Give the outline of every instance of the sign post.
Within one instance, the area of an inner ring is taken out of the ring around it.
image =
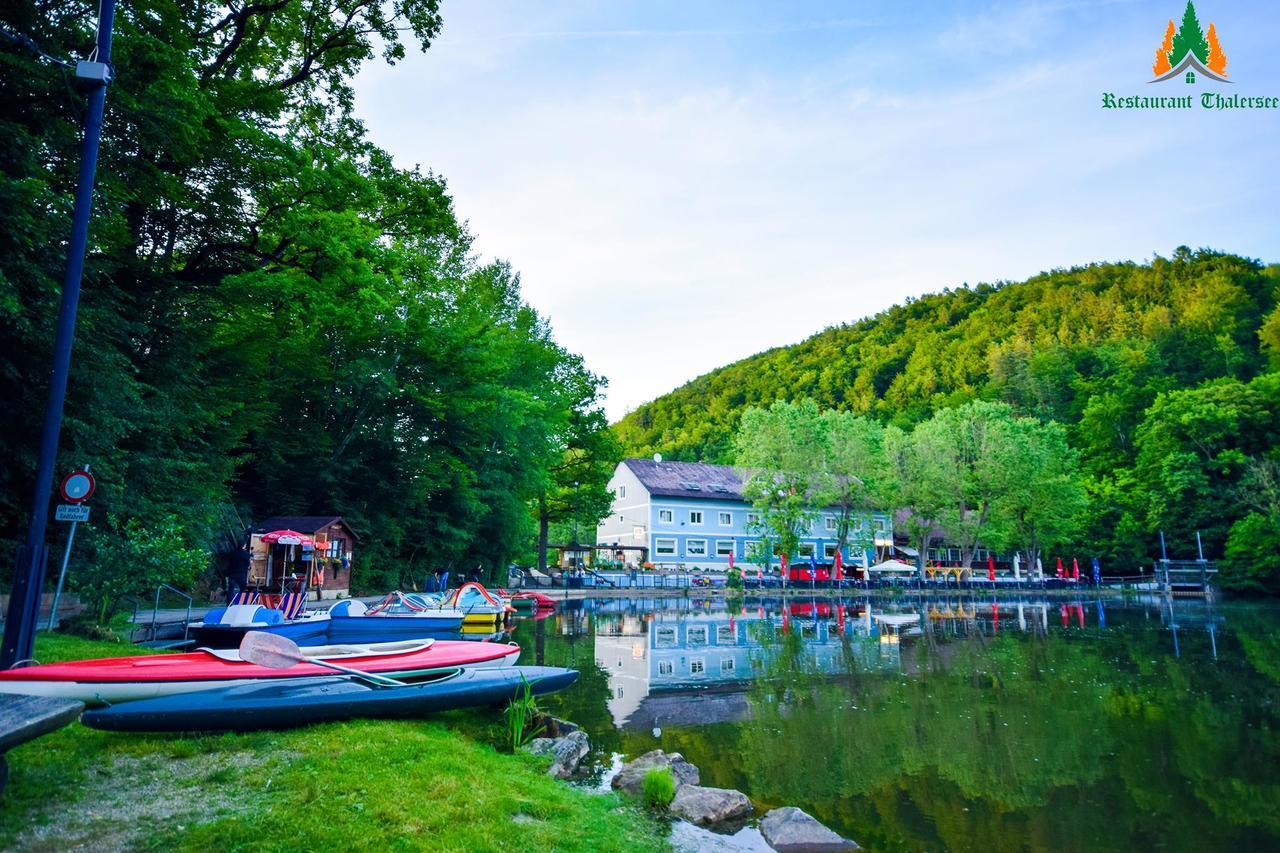
[[[20,548],[0,648],[0,669],[6,669],[32,657],[45,572],[47,549],[45,542],[48,502],[56,460],[89,227],[106,92],[111,76],[111,47],[116,0],[102,0],[98,13],[97,42],[92,61],[76,64],[76,77],[91,87],[83,126],[82,155],[73,213],[72,231],[67,248],[67,263],[58,313],[49,388],[32,497],[32,511],[25,544]]]
[[[55,519],[59,521],[69,521],[71,525],[49,618],[48,630],[53,630],[56,622],[58,607],[66,576],[71,551],[78,523],[89,520],[89,507],[81,504],[92,496],[96,483],[90,472],[87,463],[81,471],[72,472],[65,477],[60,486],[60,493],[70,503],[57,506]]]

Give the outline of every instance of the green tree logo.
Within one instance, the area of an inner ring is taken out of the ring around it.
[[[1227,82],[1227,58],[1218,37],[1215,25],[1211,21],[1206,33],[1199,22],[1193,2],[1188,0],[1180,25],[1176,27],[1172,19],[1168,22],[1163,39],[1157,50],[1152,69],[1156,76],[1155,82],[1180,77],[1188,83],[1194,83],[1197,73],[1220,82]]]

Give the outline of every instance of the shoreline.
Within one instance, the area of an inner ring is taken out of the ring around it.
[[[1105,588],[1054,589],[926,588],[880,588],[866,589],[798,588],[738,591],[721,588],[690,588],[634,587],[636,588],[537,589],[557,601],[574,601],[592,598],[679,598],[702,599],[820,598],[826,599],[855,598],[889,599],[967,597],[1023,599],[1032,597],[1073,599],[1083,597],[1125,599],[1152,597],[1215,601],[1220,598],[1215,590],[1207,594],[1170,594],[1158,589],[1136,589],[1120,590]]]

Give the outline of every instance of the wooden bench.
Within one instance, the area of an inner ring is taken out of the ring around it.
[[[73,700],[10,694],[0,694],[0,791],[4,789],[8,776],[8,768],[5,754],[11,749],[38,737],[56,730],[77,719],[84,708],[84,703]]]

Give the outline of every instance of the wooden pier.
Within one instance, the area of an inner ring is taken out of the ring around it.
[[[1206,560],[1174,560],[1162,559],[1156,563],[1156,578],[1158,586],[1164,592],[1171,595],[1212,596],[1212,580],[1218,569],[1216,563]]]

